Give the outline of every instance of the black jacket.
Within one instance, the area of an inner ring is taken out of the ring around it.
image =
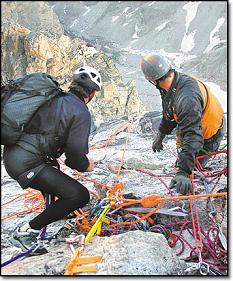
[[[86,171],[89,164],[88,158],[86,156],[88,153],[88,141],[90,133],[91,121],[90,113],[84,101],[72,94],[66,94],[64,95],[53,99],[40,108],[33,117],[27,126],[25,130],[27,133],[18,144],[23,148],[31,152],[39,154],[43,157],[48,156],[52,158],[57,158],[64,152],[66,157],[65,164],[71,168],[80,171]],[[55,131],[56,122],[55,118],[58,102],[60,98],[61,106],[59,117],[59,128],[58,132],[59,137],[57,142],[57,135]]]
[[[175,71],[175,76],[172,84],[168,92],[158,87],[161,93],[163,112],[163,116],[159,128],[160,133],[169,134],[177,125],[182,135],[182,149],[178,156],[177,164],[179,169],[190,174],[194,168],[195,164],[195,157],[203,146],[204,140],[202,132],[201,119],[202,121],[202,114],[204,107],[202,95],[195,79],[187,75]],[[174,118],[174,112],[177,116],[178,122]]]

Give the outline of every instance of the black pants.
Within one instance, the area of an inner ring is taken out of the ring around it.
[[[18,182],[23,189],[31,187],[42,192],[43,195],[48,194],[58,197],[58,199],[50,205],[44,211],[29,222],[30,226],[34,229],[41,230],[44,226],[61,219],[76,209],[84,207],[89,201],[89,191],[81,184],[50,164],[39,156],[30,152],[17,145],[9,147],[4,147],[4,153],[3,157],[6,170],[10,176]]]
[[[34,229],[40,230],[45,226],[51,223],[61,219],[76,209],[84,207],[89,201],[89,191],[81,184],[59,170],[51,166],[47,165],[38,173],[31,183],[30,187],[40,191],[44,194],[46,193],[59,198],[54,201],[39,215],[29,222],[30,226]]]

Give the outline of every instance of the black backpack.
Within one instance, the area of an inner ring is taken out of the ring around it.
[[[24,132],[25,127],[39,108],[48,101],[63,92],[59,86],[58,82],[54,80],[51,76],[45,73],[39,72],[26,75],[15,80],[11,80],[5,85],[1,87],[1,145],[11,145],[17,143]]]

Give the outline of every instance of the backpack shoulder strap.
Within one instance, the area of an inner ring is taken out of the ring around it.
[[[205,96],[204,93],[201,91],[203,99],[204,107],[203,112],[204,112],[207,106],[209,97],[209,93],[207,88],[205,84],[199,79],[192,75],[188,75],[193,78],[194,78],[197,82],[198,83],[204,87],[205,91]],[[200,89],[200,86],[199,87]]]
[[[56,140],[60,139],[59,138],[59,132],[60,120],[61,106],[62,108],[63,99],[61,97],[63,96],[59,96],[57,102],[56,112],[55,117],[55,130]]]
[[[199,79],[199,82],[203,85],[205,89],[206,97],[204,100],[204,107],[203,112],[204,112],[207,106],[209,97],[209,93],[207,88],[205,84],[201,81]]]

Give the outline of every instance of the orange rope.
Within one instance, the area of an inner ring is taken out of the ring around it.
[[[130,124],[128,125],[128,133],[126,137],[126,140],[122,155],[120,163],[117,174],[117,181],[119,181],[121,169],[123,165],[124,158],[127,145],[128,145],[129,137],[130,130],[131,126],[130,128],[129,125],[132,125]]]
[[[22,194],[18,196],[9,201],[2,204],[1,203],[1,207],[10,203],[23,196],[25,196],[25,194]]]
[[[115,130],[109,137],[105,142],[99,145],[95,145],[91,146],[90,150],[98,149],[101,148],[105,147],[111,144],[118,134],[122,131],[128,126],[129,122],[128,120],[124,121],[115,129]]]
[[[45,205],[45,201],[42,194],[38,191],[30,188],[26,191],[26,193],[19,196],[3,204],[5,205],[12,202],[18,198],[20,197],[24,197],[24,205],[26,208],[25,210],[18,212],[3,218],[1,218],[1,221],[26,213],[35,212],[40,212],[44,209]]]
[[[180,196],[164,198],[160,198],[159,197],[158,202],[167,201],[185,200],[187,200],[197,198],[201,198],[216,197],[227,196],[227,192],[222,192],[220,193],[204,194],[196,194],[192,195]]]
[[[112,187],[109,186],[101,183],[95,180],[88,179],[88,178],[82,175],[79,171],[75,170],[75,173],[82,178],[88,181],[103,187],[107,188],[108,190],[112,190]]]
[[[119,208],[130,205],[139,203],[142,204],[142,202],[146,202],[146,201],[148,197],[150,205],[154,204],[155,205],[159,203],[161,204],[158,206],[150,212],[139,219],[136,220],[132,222],[121,222],[111,225],[108,226],[111,227],[115,227],[122,224],[131,225],[141,221],[142,220],[146,219],[149,217],[159,209],[163,206],[165,201],[187,200],[189,200],[199,198],[216,197],[223,196],[227,196],[227,192],[221,192],[223,193],[205,194],[191,195],[166,198],[162,198],[158,195],[149,195],[149,196],[139,200],[135,199],[126,199],[122,197],[120,200],[122,200],[127,203],[122,203],[116,206]],[[153,199],[154,202],[152,202]]]
[[[111,228],[114,227],[115,227],[119,225],[132,225],[141,221],[145,219],[147,219],[158,210],[163,207],[164,203],[163,202],[159,202],[161,203],[151,211],[145,215],[143,215],[138,219],[135,220],[131,222],[121,222],[109,225],[107,226]]]

